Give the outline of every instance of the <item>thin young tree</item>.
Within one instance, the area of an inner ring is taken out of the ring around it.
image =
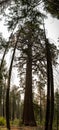
[[[52,61],[51,45],[49,43],[48,38],[47,40],[46,35],[45,33],[45,38],[46,52],[47,66],[47,101],[46,114],[46,119],[45,126],[45,130],[52,130],[53,121],[54,111],[54,88],[53,75]],[[44,28],[44,30],[45,30],[45,29]]]
[[[14,47],[11,61],[9,69],[8,80],[7,85],[6,98],[6,117],[7,129],[10,130],[10,126],[9,117],[9,97],[10,85],[11,78],[12,68],[14,58],[17,45],[18,41],[19,33],[19,31],[16,39],[14,36]]]

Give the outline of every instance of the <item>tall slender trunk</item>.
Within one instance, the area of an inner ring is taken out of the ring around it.
[[[44,35],[45,40],[46,52],[47,66],[47,100],[46,113],[46,117],[45,121],[46,119],[45,126],[45,130],[52,130],[53,121],[54,111],[54,88],[53,79],[53,75],[52,62],[52,57],[49,45],[49,42],[47,38],[46,37],[44,23],[44,19],[43,21]]]
[[[47,40],[46,43],[46,53],[47,65],[47,99],[46,112],[46,119],[45,126],[45,130],[48,130],[49,129],[49,125],[50,115],[50,90],[51,86],[50,79],[50,54],[49,49],[47,44]]]
[[[7,50],[7,48],[5,48],[5,50],[1,61],[0,68],[1,70],[3,63]]]
[[[50,128],[48,129],[52,130],[53,123],[54,111],[54,86],[53,79],[53,75],[52,62],[52,58],[51,60],[51,67],[50,65],[51,71],[51,103],[50,116]]]
[[[35,118],[34,117],[33,105],[33,101],[32,97],[33,99],[32,94],[32,47],[29,43],[28,48],[27,60],[26,73],[26,82],[25,91],[24,104],[23,117],[23,124],[26,125],[32,126],[36,126]]]
[[[13,96],[12,108],[12,120],[14,120],[15,116],[15,100]]]
[[[59,121],[58,110],[57,111],[57,130],[58,130],[59,126]],[[58,107],[58,109],[59,109],[59,108]]]
[[[17,40],[15,44],[15,45],[12,56],[11,62],[9,70],[8,82],[7,86],[6,99],[6,117],[7,129],[10,130],[10,126],[9,117],[9,97],[10,85],[11,75],[12,71],[12,67],[14,58],[15,52],[17,45]]]
[[[4,100],[5,102],[4,98],[4,94],[3,96],[3,117],[5,117],[5,108],[4,110],[5,105]]]
[[[43,119],[42,114],[42,108],[41,97],[41,86],[40,89],[40,123],[42,123],[42,117]]]
[[[46,47],[47,55],[46,53],[47,57],[47,84],[48,82],[47,87],[47,102],[46,115],[46,119],[45,130],[52,130],[53,121],[54,111],[54,88],[53,79],[53,75],[52,62],[52,58],[49,45],[48,40],[46,40]]]
[[[59,96],[58,90],[57,88],[57,97],[56,101],[57,105],[57,124],[56,122],[57,126],[57,130],[58,130],[59,126],[59,98],[58,94]]]
[[[0,74],[2,74],[2,68],[5,56],[7,51],[8,45],[7,46],[4,51],[0,65]],[[3,100],[3,117],[4,115],[4,98]],[[0,88],[2,86],[1,83],[1,78],[0,81]],[[0,110],[1,108],[1,102],[0,103]],[[2,87],[1,89],[1,95],[2,93]],[[1,101],[1,96],[0,95],[0,99]],[[4,96],[4,95],[3,94],[3,96]]]

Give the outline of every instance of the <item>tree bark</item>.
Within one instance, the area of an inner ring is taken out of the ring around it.
[[[58,130],[59,126],[59,98],[58,94],[59,96],[58,90],[57,88],[57,97],[56,101],[57,105],[57,123],[56,121],[57,126],[57,130]]]
[[[47,54],[46,52],[47,60],[47,102],[46,113],[46,117],[45,130],[52,130],[53,121],[54,111],[54,88],[53,79],[53,75],[52,62],[52,58],[49,45],[48,40],[46,40],[46,50]]]
[[[3,117],[5,117],[5,108],[4,110],[5,105],[4,94],[3,97]]]
[[[34,116],[33,105],[33,101],[32,88],[32,47],[29,43],[28,48],[27,61],[26,74],[26,82],[25,91],[24,104],[23,117],[23,124],[27,126],[36,126],[36,124]]]
[[[50,115],[50,128],[48,129],[52,130],[53,121],[54,111],[54,89],[53,76],[52,63],[52,58],[51,61],[51,68],[50,66],[51,70],[51,108],[50,112],[51,110]]]
[[[41,95],[41,86],[40,88],[40,123],[42,123],[43,116],[42,115],[42,108],[41,97],[42,93]]]
[[[50,80],[50,56],[49,49],[47,44],[47,40],[46,43],[46,53],[47,65],[47,99],[46,112],[46,119],[45,126],[45,130],[48,130],[49,129],[49,125],[50,115],[50,89],[51,85]]]

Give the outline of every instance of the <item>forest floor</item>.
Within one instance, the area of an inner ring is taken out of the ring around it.
[[[11,127],[11,130],[44,130],[44,127],[40,126],[36,127],[26,127],[22,126],[24,127]],[[0,125],[0,130],[7,130],[7,128],[5,127],[1,127]],[[56,128],[53,129],[56,130]]]
[[[24,127],[11,127],[11,130],[44,130],[44,128],[42,127],[26,127],[22,126]],[[4,127],[0,127],[0,130],[6,130],[8,129]]]

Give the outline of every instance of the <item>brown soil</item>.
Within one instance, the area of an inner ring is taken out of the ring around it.
[[[11,127],[11,130],[44,130],[43,127],[29,127],[25,126],[27,127]],[[0,127],[0,130],[8,130],[4,127]]]

